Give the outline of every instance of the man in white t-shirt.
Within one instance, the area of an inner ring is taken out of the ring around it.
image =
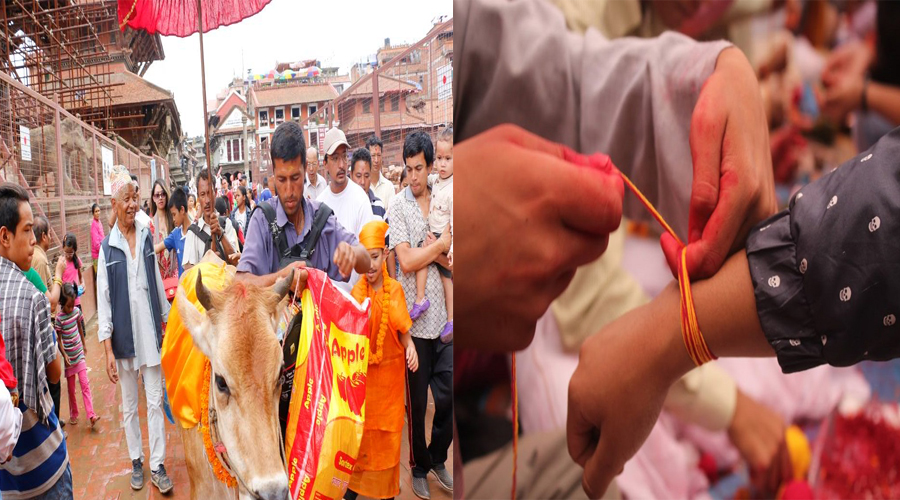
[[[327,131],[325,138],[325,149],[324,166],[330,175],[331,181],[328,188],[318,196],[318,201],[326,204],[333,210],[338,222],[351,234],[359,234],[363,226],[370,221],[375,219],[368,196],[359,185],[349,181],[349,166],[347,156],[349,146],[343,131],[335,127]],[[335,282],[335,284],[349,292],[360,276],[354,271],[347,283]]]

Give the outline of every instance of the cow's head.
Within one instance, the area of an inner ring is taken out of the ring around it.
[[[240,282],[234,282],[222,292],[208,290],[203,284],[201,273],[197,273],[196,292],[198,301],[206,311],[205,315],[188,299],[179,287],[176,303],[184,325],[190,331],[194,343],[210,360],[213,371],[211,407],[217,408],[219,438],[225,446],[230,464],[251,492],[264,500],[287,499],[288,482],[280,451],[280,427],[278,415],[283,356],[275,331],[278,319],[287,303],[287,294],[294,275],[286,277],[267,289]],[[253,496],[241,488],[241,499]]]

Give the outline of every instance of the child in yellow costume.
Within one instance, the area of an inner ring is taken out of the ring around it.
[[[352,290],[353,298],[361,303],[367,297],[371,299],[370,318],[370,349],[366,395],[366,415],[363,435],[358,457],[345,498],[355,500],[358,495],[382,499],[399,495],[400,460],[406,386],[406,367],[415,372],[418,367],[417,353],[408,331],[412,324],[406,305],[404,293],[399,282],[389,277],[384,263],[387,251],[384,237],[389,226],[384,221],[372,221],[364,226],[358,239],[370,254],[372,264],[364,279],[360,279]]]

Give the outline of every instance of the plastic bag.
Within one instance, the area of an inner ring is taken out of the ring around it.
[[[365,408],[366,377],[369,351],[368,334],[368,300],[361,306],[334,285],[322,271],[310,269],[307,287],[302,294],[302,329],[298,349],[286,438],[289,485],[292,500],[342,498],[354,467],[362,438]]]

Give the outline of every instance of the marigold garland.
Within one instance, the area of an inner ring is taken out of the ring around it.
[[[369,364],[377,365],[382,361],[384,340],[386,336],[388,326],[391,289],[389,287],[389,276],[386,268],[383,264],[382,271],[384,279],[382,287],[383,295],[381,322],[374,346],[370,345],[371,356],[370,354]],[[366,280],[366,295],[374,302],[376,292]]]
[[[209,413],[208,409],[209,403],[211,371],[211,362],[207,360],[204,367],[203,382],[200,398],[200,414],[201,420],[200,425],[205,449],[209,463],[217,479],[229,487],[236,487],[237,483],[235,478],[228,473],[216,454],[210,433],[211,429],[209,423]]]

